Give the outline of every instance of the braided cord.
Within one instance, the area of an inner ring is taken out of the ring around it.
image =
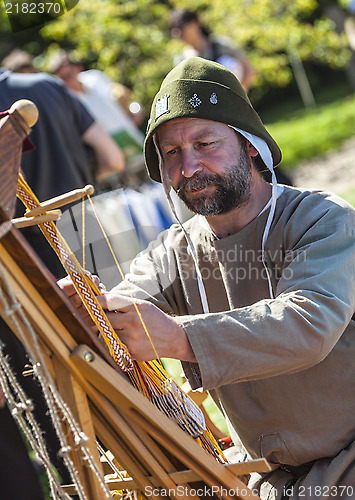
[[[141,362],[132,360],[127,347],[121,342],[101,306],[96,299],[96,295],[101,295],[100,291],[81,266],[53,222],[46,222],[38,226],[56,253],[68,275],[70,276],[76,291],[81,298],[84,305],[105,341],[113,358],[119,367],[128,374],[134,386],[140,392],[160,410],[173,420],[220,462],[226,463],[226,460],[211,432],[206,428],[202,412],[191,398],[180,389],[163,367],[159,359],[144,321],[136,303],[134,305],[143,327],[152,345],[158,359],[150,362]],[[28,210],[40,205],[38,200],[22,176],[20,174],[17,195]],[[116,258],[114,260],[124,280],[124,276]],[[100,224],[99,218],[94,210]]]
[[[109,349],[111,355],[120,368],[125,372],[133,368],[132,360],[126,346],[121,342],[101,306],[96,299],[95,293],[100,294],[101,292],[93,285],[92,281],[84,271],[53,222],[46,222],[39,225],[40,229],[58,256],[66,272],[71,278],[76,291],[80,297],[89,314],[105,341]],[[17,195],[27,209],[31,209],[40,205],[38,200],[20,173]]]

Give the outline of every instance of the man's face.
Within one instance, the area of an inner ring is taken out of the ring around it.
[[[171,185],[190,210],[205,216],[223,214],[246,203],[250,197],[251,174],[251,158],[246,147],[244,138],[225,124],[208,120],[193,118],[181,118],[170,121],[158,129],[158,139],[163,159],[163,167],[167,172]]]
[[[78,64],[70,63],[66,63],[68,64],[63,64],[56,72],[56,76],[57,76],[62,79],[69,88],[73,88],[74,91],[75,89],[75,85],[74,85],[77,81],[78,74],[81,72],[82,67]]]
[[[201,36],[201,29],[198,22],[196,21],[192,21],[188,23],[181,29],[181,33],[180,38],[186,43],[194,47],[198,44],[199,39]]]

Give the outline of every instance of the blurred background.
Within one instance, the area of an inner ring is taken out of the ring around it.
[[[284,154],[283,169],[291,169],[303,161],[340,146],[343,141],[353,136],[354,118],[355,59],[354,54],[355,42],[351,39],[353,15],[350,0],[293,0],[217,0],[210,2],[203,0],[187,1],[119,0],[81,0],[71,11],[44,26],[13,33],[2,3],[0,18],[0,62],[16,48],[25,50],[34,56],[33,64],[40,71],[47,71],[51,56],[60,49],[65,49],[73,60],[83,65],[83,69],[99,69],[113,81],[123,85],[131,92],[132,102],[137,104],[135,112],[139,111],[139,126],[144,133],[150,103],[163,78],[173,66],[186,43],[180,38],[172,36],[170,27],[172,12],[177,9],[192,9],[198,13],[201,24],[215,35],[222,35],[244,52],[257,73],[248,92],[251,101],[278,141]],[[284,121],[289,125],[285,131]]]

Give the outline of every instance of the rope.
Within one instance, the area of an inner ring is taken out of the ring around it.
[[[62,421],[66,422],[73,437],[75,448],[80,450],[84,459],[97,478],[107,498],[111,498],[110,492],[86,444],[87,438],[76,422],[70,410],[60,395],[44,361],[36,334],[21,305],[17,300],[11,288],[1,265],[0,266],[0,279],[6,291],[6,296],[2,287],[0,287],[0,302],[3,307],[3,315],[8,317],[12,328],[18,336],[30,358],[33,365],[35,375],[40,383],[48,408],[52,422],[61,446],[60,454],[69,472],[78,494],[80,500],[86,500],[86,495],[74,464],[69,455],[71,449],[62,428]],[[49,458],[44,445],[41,432],[32,415],[29,400],[14,376],[1,351],[1,383],[14,417],[16,418],[33,448],[44,463],[54,499],[58,493],[60,498],[70,498],[62,489],[58,481],[54,478]],[[33,431],[33,437],[22,418],[22,412],[26,410],[26,415],[30,420],[30,424]],[[7,380],[20,400],[19,405],[11,395]],[[58,415],[58,410],[62,413],[62,418]]]
[[[60,485],[52,469],[51,464],[45,445],[42,432],[32,413],[33,408],[32,401],[27,398],[11,369],[10,365],[3,353],[2,346],[0,346],[0,381],[8,406],[13,417],[22,431],[32,449],[34,450],[37,458],[42,462],[48,477],[51,494],[53,498],[69,498],[62,490]]]

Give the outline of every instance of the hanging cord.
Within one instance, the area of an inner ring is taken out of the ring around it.
[[[272,179],[272,191],[270,211],[269,212],[262,239],[262,262],[267,275],[270,298],[273,299],[275,298],[272,286],[271,275],[270,271],[267,265],[265,257],[265,246],[267,238],[268,237],[275,212],[277,199],[277,181],[275,172],[273,168],[271,169]]]
[[[70,497],[63,491],[61,486],[54,473],[43,438],[43,434],[37,422],[33,416],[33,406],[32,401],[28,399],[21,386],[18,382],[2,349],[0,345],[0,384],[3,390],[8,406],[13,417],[22,431],[30,446],[34,450],[37,457],[44,466],[48,479],[52,498],[64,498],[69,500]]]
[[[261,250],[262,254],[262,262],[266,273],[268,284],[270,298],[274,299],[274,294],[272,286],[271,274],[266,262],[265,253],[265,247],[267,238],[268,238],[271,226],[275,213],[277,198],[277,180],[274,168],[272,155],[270,149],[267,144],[263,139],[236,127],[230,126],[233,129],[242,135],[255,147],[264,163],[271,173],[272,179],[272,192],[270,202],[270,211],[265,226],[262,238]]]
[[[86,238],[85,231],[86,233],[85,218],[85,195],[83,194],[81,203],[82,211],[82,265],[83,269],[86,269],[86,257],[85,252]]]
[[[167,197],[169,205],[178,223],[182,230],[185,237],[192,256],[197,276],[199,292],[203,311],[205,313],[209,313],[209,307],[208,303],[207,296],[201,272],[198,263],[196,252],[192,241],[185,228],[181,222],[178,216],[173,202],[170,195],[171,186],[167,173],[163,168],[163,162],[158,144],[157,145],[156,134],[153,134],[153,142],[157,153],[159,166],[160,175],[162,180],[163,187]]]
[[[157,359],[160,362],[159,356],[147,328],[138,306],[130,290],[121,266],[120,265],[112,247],[112,246],[105,230],[98,215],[90,195],[88,195],[88,199],[91,205],[91,207],[101,230],[105,240],[109,248],[111,254],[114,260],[116,266],[119,272],[123,282],[125,283],[127,290],[133,302],[134,307],[138,316],[145,333],[148,338]]]
[[[86,500],[85,492],[80,480],[74,464],[69,455],[71,449],[62,428],[62,420],[59,416],[56,409],[60,410],[64,419],[67,423],[75,444],[76,448],[80,449],[85,461],[94,473],[97,478],[106,498],[111,498],[110,492],[86,444],[88,439],[78,426],[71,412],[59,393],[43,358],[37,336],[24,311],[21,305],[17,300],[8,282],[1,265],[0,266],[0,279],[6,288],[7,299],[1,287],[0,288],[0,301],[3,307],[3,315],[10,317],[11,324],[28,354],[33,366],[35,375],[40,383],[49,411],[53,425],[58,437],[61,447],[60,454],[69,472],[78,494],[81,500]],[[45,453],[43,456],[39,455],[45,465],[47,461]],[[64,493],[61,498],[70,498]],[[28,398],[23,394],[24,401],[27,402]],[[24,332],[25,330],[28,334],[30,342]],[[36,438],[41,434],[36,432]],[[51,484],[57,484],[50,480]]]

